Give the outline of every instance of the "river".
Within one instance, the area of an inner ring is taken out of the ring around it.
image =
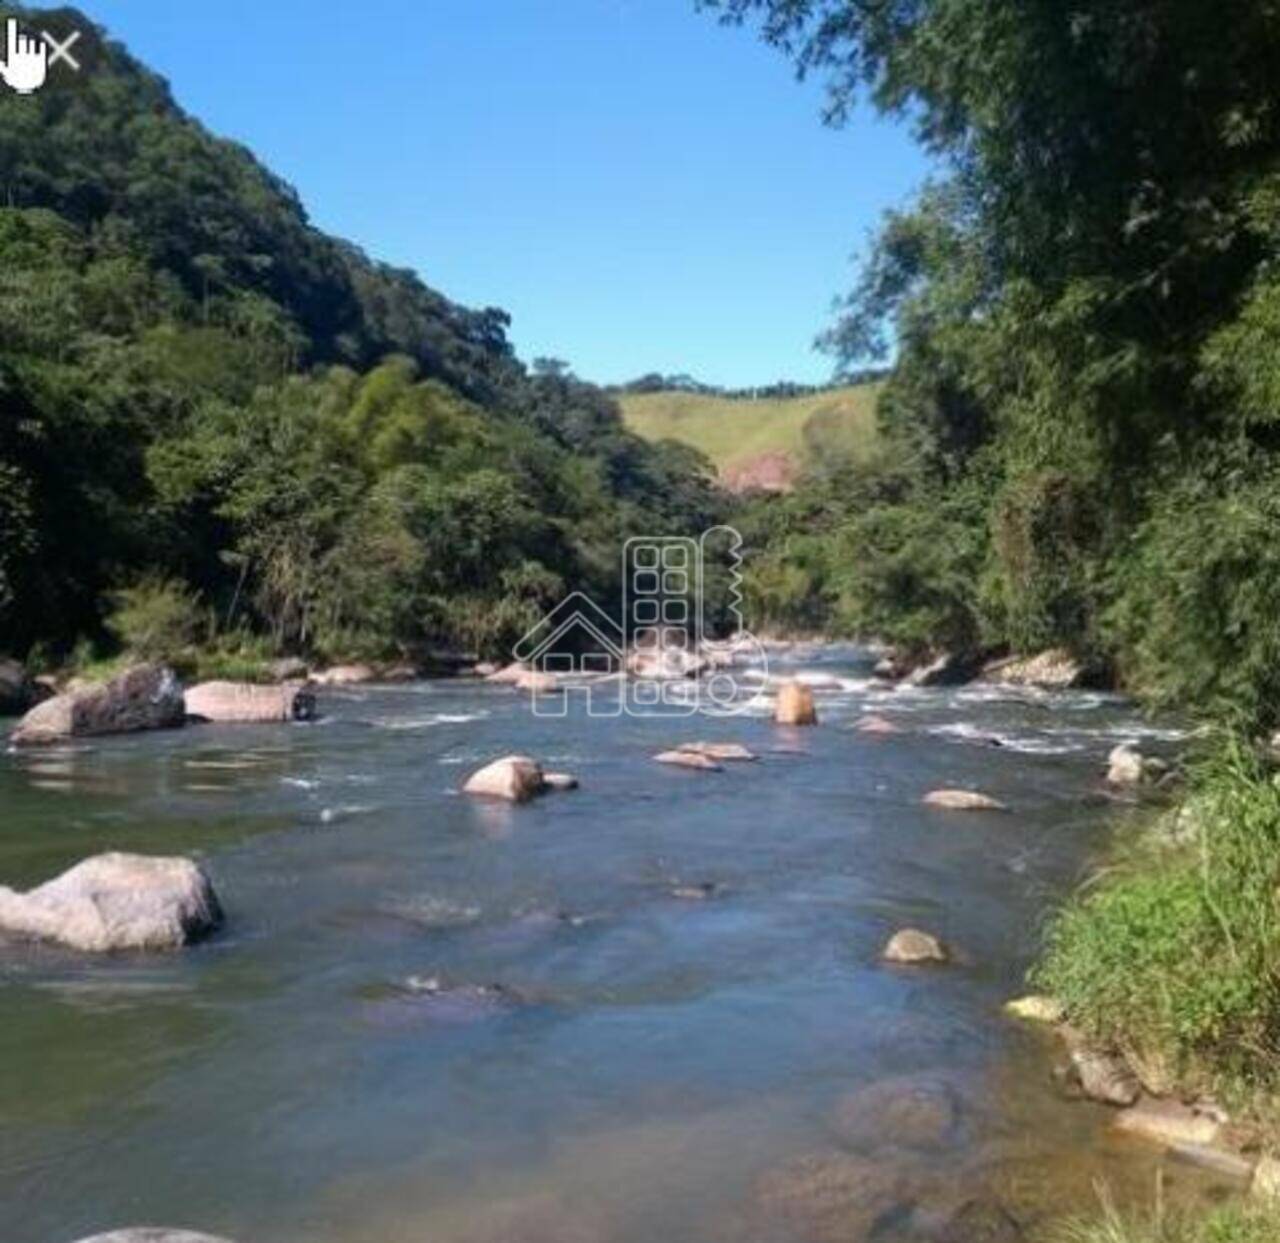
[[[320,722],[286,727],[202,727],[0,756],[0,882],[26,887],[103,848],[195,854],[204,860],[228,913],[225,931],[179,955],[87,958],[44,946],[0,946],[0,1238],[6,1243],[59,1243],[127,1224],[184,1225],[250,1243],[758,1243],[1017,1238],[1057,1213],[1093,1208],[1101,1179],[1121,1198],[1218,1194],[1209,1176],[1108,1132],[1105,1108],[1066,1101],[1052,1081],[1053,1040],[1001,1016],[1001,1002],[1020,991],[1044,915],[1104,843],[1115,805],[1099,789],[1102,758],[1120,737],[1172,745],[1178,731],[1148,724],[1117,698],[1081,691],[1050,696],[985,687],[893,692],[870,683],[866,653],[832,646],[794,654],[795,667],[835,683],[818,691],[819,727],[785,730],[756,715],[652,719],[538,718],[511,688],[454,680],[324,691]],[[513,750],[579,775],[582,788],[516,808],[458,794],[471,768]],[[885,938],[902,925],[926,927],[956,946],[958,962],[932,969],[888,968],[877,959]],[[743,741],[761,757],[717,773],[656,765],[654,751],[690,739]],[[925,809],[921,794],[938,785],[974,786],[1010,804],[1007,815]],[[893,715],[907,730],[891,738],[860,735],[851,725],[867,708]]]

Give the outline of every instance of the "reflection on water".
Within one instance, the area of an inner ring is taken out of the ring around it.
[[[226,933],[181,955],[89,960],[41,945],[0,947],[0,1237],[7,1243],[60,1243],[116,1225],[161,1221],[209,1230],[248,1243],[604,1243],[1014,1239],[1054,1212],[1088,1207],[1102,1178],[1124,1195],[1149,1195],[1160,1162],[1153,1151],[1106,1134],[1107,1113],[1057,1098],[1044,1036],[1004,1021],[999,1004],[1018,987],[1044,906],[1072,882],[1105,831],[1097,768],[1119,737],[1173,741],[1177,730],[1140,721],[1115,697],[984,689],[894,692],[871,682],[857,653],[830,649],[804,655],[824,724],[814,731],[776,730],[762,716],[613,721],[537,718],[509,688],[457,683],[343,690],[316,725],[194,729],[0,757],[0,882],[27,886],[102,848],[195,853],[204,857],[229,914]],[[474,764],[518,750],[580,776],[583,788],[518,809],[461,798],[456,787]],[[876,955],[887,934],[906,922],[930,928],[961,949],[959,966],[924,972],[884,969]],[[744,741],[762,758],[706,774],[653,764],[653,752],[692,739]],[[938,785],[975,785],[1012,806],[1013,815],[947,815],[920,806],[921,794]],[[1208,1176],[1168,1164],[1166,1196],[1213,1194]],[[864,708],[894,718],[904,733],[870,738],[851,728]]]

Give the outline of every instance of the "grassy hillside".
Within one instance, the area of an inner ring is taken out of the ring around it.
[[[706,453],[730,487],[784,486],[814,459],[849,456],[865,459],[874,453],[876,442],[874,410],[879,383],[870,383],[801,397],[752,400],[674,391],[619,395],[625,425],[648,440],[674,439]]]

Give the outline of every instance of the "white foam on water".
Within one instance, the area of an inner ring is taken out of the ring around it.
[[[320,784],[319,780],[287,776],[280,779],[282,784],[302,789],[310,790],[318,788]]]
[[[374,805],[368,805],[349,804],[322,808],[319,814],[319,819],[322,824],[327,824],[361,815],[371,814],[379,809]]]
[[[478,711],[473,713],[435,713],[425,717],[387,717],[370,719],[369,724],[376,728],[397,731],[416,730],[430,728],[443,724],[462,724],[482,719],[490,715],[488,711]]]

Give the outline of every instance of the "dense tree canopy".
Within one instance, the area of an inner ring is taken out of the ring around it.
[[[1057,642],[1112,658],[1135,685],[1159,696],[1272,721],[1280,712],[1274,557],[1280,303],[1280,121],[1274,89],[1280,64],[1280,9],[1268,0],[1131,0],[986,0],[712,0],[729,21],[760,21],[763,36],[829,82],[829,118],[842,121],[860,96],[908,120],[939,159],[941,174],[912,205],[890,215],[859,283],[824,341],[847,366],[896,343],[896,366],[881,403],[893,487],[851,490],[824,548],[827,599],[811,619],[852,619],[917,647],[957,640],[1022,648]],[[920,600],[941,620],[932,636],[921,626]],[[784,534],[777,558],[804,534]]]
[[[624,430],[613,400],[560,367],[529,372],[513,357],[501,310],[471,311],[311,227],[295,194],[239,146],[213,137],[175,105],[166,85],[115,44],[104,41],[81,87],[23,97],[0,92],[0,594],[0,651],[65,650],[79,638],[108,640],[113,610],[149,634],[157,617],[199,616],[175,631],[280,650],[303,648],[324,655],[391,655],[451,643],[499,653],[571,584],[612,595],[627,533],[697,529],[714,520],[718,503],[704,462],[678,445],[649,446]]]

